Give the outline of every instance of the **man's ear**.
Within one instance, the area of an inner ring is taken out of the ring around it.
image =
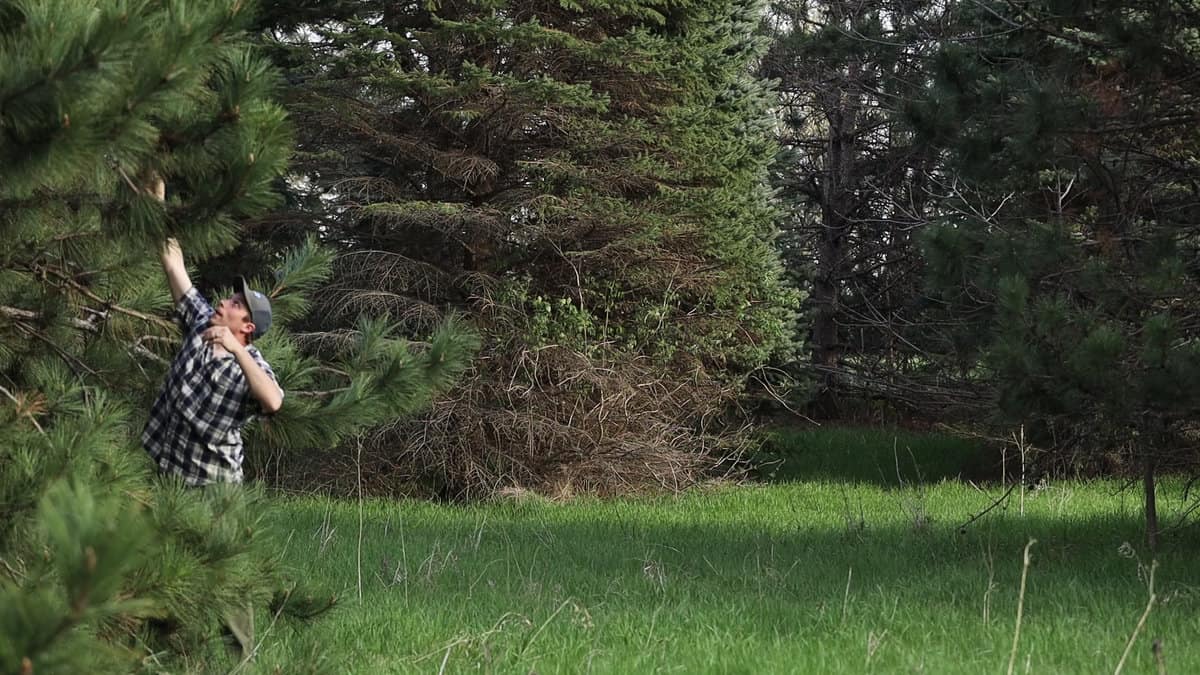
[[[248,321],[243,324],[240,330],[246,337],[252,336],[256,328],[255,324]]]

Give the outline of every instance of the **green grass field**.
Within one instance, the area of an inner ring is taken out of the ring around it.
[[[945,434],[869,428],[779,429],[768,434],[765,449],[756,459],[761,474],[770,480],[823,480],[854,483],[871,483],[884,486],[900,486],[908,483],[935,482],[947,479],[979,479],[1000,476],[1000,457],[997,451],[978,442]]]
[[[959,525],[1002,493],[997,485],[982,490],[956,480],[894,486],[826,477],[776,483],[698,489],[676,497],[554,503],[533,498],[464,507],[415,502],[370,501],[360,504],[316,498],[281,498],[269,519],[285,538],[289,558],[309,576],[339,591],[340,603],[329,615],[299,628],[285,621],[260,620],[261,652],[249,672],[267,672],[299,655],[334,672],[685,673],[845,672],[1006,673],[1010,657],[1022,569],[1022,548],[1034,538],[1014,673],[1111,673],[1146,606],[1149,556],[1141,542],[1140,495],[1113,482],[1062,482],[1012,499],[962,532]],[[1200,672],[1200,528],[1194,525],[1171,531],[1159,553],[1154,587],[1158,595],[1123,672],[1157,673],[1150,643],[1159,639],[1168,673]],[[1182,482],[1167,482],[1161,493],[1164,524],[1183,509]]]

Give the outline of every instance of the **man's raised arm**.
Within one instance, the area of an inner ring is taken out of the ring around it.
[[[179,300],[192,286],[186,270],[181,249],[176,239],[168,238],[163,244],[159,254],[174,304],[178,304]],[[165,183],[160,176],[153,174],[144,187],[144,192],[151,195],[161,202],[165,200]]]
[[[164,243],[160,253],[163,269],[169,285],[173,301],[176,305],[181,298],[193,285],[187,273],[183,258],[182,252],[178,243],[174,238],[169,238]]]

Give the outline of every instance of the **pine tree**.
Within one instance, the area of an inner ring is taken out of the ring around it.
[[[925,223],[934,204],[928,179],[938,157],[936,146],[916,139],[904,121],[901,104],[920,94],[929,53],[937,48],[935,28],[951,10],[945,3],[823,0],[783,0],[773,3],[762,30],[773,41],[760,69],[764,76],[778,80],[782,151],[773,169],[772,180],[788,206],[780,243],[789,269],[809,290],[806,305],[812,321],[806,368],[817,375],[814,407],[819,415],[834,415],[851,404],[850,396],[884,397],[910,414],[933,411],[939,401],[929,383],[944,379],[932,333],[923,327],[921,257],[916,234]]]
[[[964,40],[947,40],[938,54],[926,99],[911,104],[907,115],[926,141],[949,148],[949,161],[942,175],[944,215],[928,239],[929,266],[938,296],[969,324],[960,341],[969,358],[977,357],[998,386],[998,406],[1011,423],[1024,422],[1035,439],[1058,450],[1057,465],[1079,470],[1122,469],[1100,463],[1106,457],[1141,466],[1146,494],[1147,537],[1153,547],[1157,529],[1154,480],[1157,471],[1195,463],[1176,440],[1193,428],[1200,411],[1200,305],[1198,162],[1194,112],[1200,93],[1194,75],[1200,56],[1193,33],[1198,13],[1188,2],[1069,2],[979,3],[961,12],[957,29]]]
[[[227,609],[249,605],[304,612],[310,599],[290,581],[271,536],[258,522],[264,507],[259,489],[218,487],[199,493],[151,476],[149,459],[135,440],[178,338],[156,253],[166,235],[178,237],[193,263],[227,250],[239,240],[239,221],[271,208],[293,143],[283,110],[270,100],[277,79],[269,64],[252,52],[243,32],[252,18],[244,0],[184,1],[0,0],[0,238],[0,496],[0,671],[18,673],[122,671],[162,649],[193,653],[216,632]],[[422,352],[411,351],[382,321],[364,320],[319,354],[281,328],[260,344],[289,394],[282,413],[253,432],[259,443],[328,443],[420,404],[462,369],[473,343],[470,334],[448,324]],[[329,275],[330,255],[310,244],[277,258],[278,277],[261,273],[257,284],[272,291],[278,324],[286,324],[306,311],[305,296]],[[140,189],[151,174],[162,175],[169,186],[165,205]]]
[[[324,208],[304,227],[320,229],[351,251],[330,290],[329,315],[374,304],[417,330],[448,307],[464,311],[486,336],[489,361],[462,388],[419,437],[388,440],[393,447],[420,439],[442,445],[415,453],[451,495],[506,484],[587,483],[608,486],[653,483],[670,470],[658,460],[670,455],[688,467],[709,462],[705,421],[718,415],[745,377],[789,341],[796,297],[783,285],[781,267],[771,247],[777,213],[764,176],[773,153],[768,92],[749,72],[763,45],[752,34],[761,9],[746,1],[542,3],[516,1],[439,3],[363,2],[354,16],[314,25],[279,42],[302,138],[300,159],[314,192],[339,215],[329,219]],[[627,412],[615,417],[605,412],[614,404]]]

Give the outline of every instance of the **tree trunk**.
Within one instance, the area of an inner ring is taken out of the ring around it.
[[[836,414],[837,406],[834,384],[843,349],[838,327],[842,286],[847,275],[847,237],[851,225],[849,217],[853,202],[854,170],[859,101],[859,94],[852,90],[834,93],[832,103],[826,107],[829,142],[822,192],[822,226],[817,248],[817,266],[812,292],[814,311],[811,338],[811,352],[812,362],[818,375],[815,405],[828,414]],[[855,60],[847,66],[846,81],[855,82],[859,76],[861,67]]]
[[[1151,552],[1156,552],[1157,548],[1159,530],[1156,503],[1155,478],[1155,456],[1153,451],[1143,449],[1144,467],[1144,474],[1143,478],[1144,488],[1144,507],[1147,544]]]

